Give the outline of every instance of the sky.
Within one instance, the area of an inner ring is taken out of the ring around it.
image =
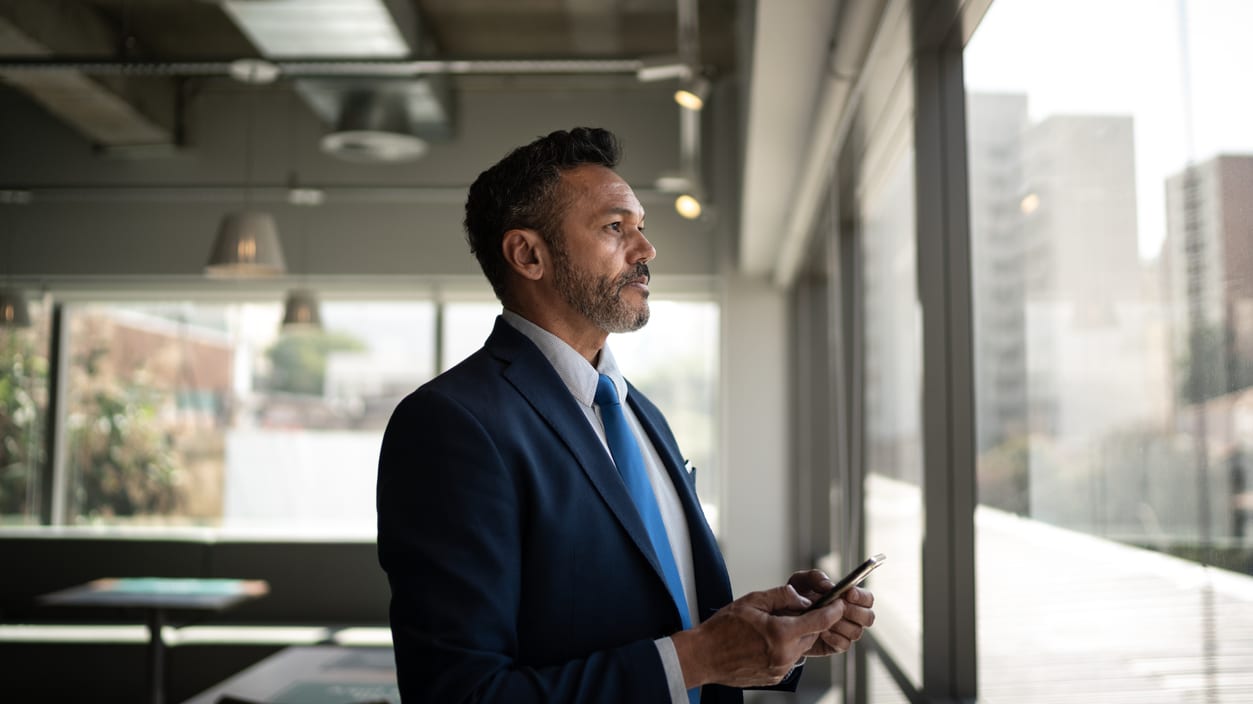
[[[1165,181],[1191,161],[1198,164],[1220,153],[1253,155],[1253,57],[1253,0],[994,0],[964,53],[967,91],[1025,93],[1032,122],[1057,114],[1110,114],[1134,117],[1140,256],[1156,257],[1165,235]]]

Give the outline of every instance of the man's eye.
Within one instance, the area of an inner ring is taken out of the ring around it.
[[[616,232],[620,232],[622,223],[620,222],[613,222],[608,227]]]

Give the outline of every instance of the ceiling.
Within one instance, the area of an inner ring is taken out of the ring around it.
[[[465,58],[509,58],[564,57],[631,58],[676,52],[677,0],[408,0],[420,23],[428,29],[440,54]],[[78,0],[108,18],[121,37],[134,36],[138,50],[156,58],[234,58],[260,55],[217,2],[210,0]],[[702,59],[722,71],[733,67],[732,23],[735,0],[699,0]]]
[[[334,126],[361,93],[386,93],[403,104],[416,136],[446,143],[475,137],[455,134],[446,97],[465,91],[493,91],[530,81],[589,94],[638,87],[647,79],[641,69],[662,68],[663,80],[680,80],[672,68],[745,87],[735,106],[718,105],[733,117],[729,143],[738,153],[713,157],[713,162],[743,165],[742,204],[735,205],[746,222],[737,258],[743,271],[762,275],[773,270],[801,164],[814,159],[811,136],[816,86],[820,86],[831,47],[833,21],[847,3],[816,0],[5,0],[0,3],[0,81],[95,146],[117,153],[161,154],[160,147],[176,148],[183,133],[181,110],[188,94],[206,81],[228,81],[239,59],[261,59],[278,74],[269,89],[294,92],[324,125]],[[385,8],[391,32],[403,38],[402,50],[379,49],[377,32],[353,20],[318,21],[322,13],[363,4]],[[679,120],[678,163],[690,152],[709,164],[709,145],[700,157],[700,126],[715,120],[688,116]],[[269,21],[248,14],[281,6],[297,11]]]
[[[14,85],[97,144],[116,146],[171,141],[175,130],[173,108],[178,80],[228,74],[231,61],[250,58],[281,62],[279,78],[334,79],[338,98],[385,78],[391,91],[399,80],[419,81],[446,73],[446,90],[455,91],[484,74],[556,74],[575,82],[583,75],[637,80],[632,65],[684,63],[699,73],[725,76],[735,71],[735,0],[56,0],[6,0],[0,7],[0,80]],[[387,31],[399,35],[398,49],[379,46],[379,29],[361,20],[361,6],[379,7]],[[408,70],[397,66],[408,58],[446,62]],[[693,29],[680,46],[680,18]],[[555,69],[536,62],[562,61]],[[304,90],[314,108],[319,100]],[[373,63],[348,65],[355,58]],[[594,65],[588,61],[620,63]]]

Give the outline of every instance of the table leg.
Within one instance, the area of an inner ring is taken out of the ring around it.
[[[161,609],[149,609],[148,624],[150,638],[148,652],[148,668],[149,696],[150,704],[164,704],[165,696],[164,680],[165,676],[165,646],[162,636],[162,628],[164,624],[164,615]]]

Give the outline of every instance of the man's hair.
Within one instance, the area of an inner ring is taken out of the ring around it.
[[[480,174],[469,189],[464,225],[469,245],[498,298],[505,302],[508,267],[502,252],[503,234],[512,229],[534,229],[551,246],[560,247],[559,229],[566,202],[559,187],[562,172],[586,164],[615,168],[620,157],[620,147],[615,134],[600,128],[577,127],[567,131],[556,131],[512,151],[496,164]]]

